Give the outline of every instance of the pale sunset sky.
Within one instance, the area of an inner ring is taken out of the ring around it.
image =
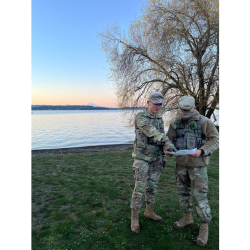
[[[143,1],[139,0],[95,0],[91,1],[81,0],[33,0],[31,8],[32,12],[32,84],[32,105],[85,105],[90,102],[100,106],[111,107],[115,107],[115,96],[112,83],[107,81],[108,67],[105,57],[105,53],[100,50],[101,44],[101,39],[97,33],[104,31],[107,26],[116,23],[120,26],[121,30],[127,32],[131,21],[140,15],[140,9]]]

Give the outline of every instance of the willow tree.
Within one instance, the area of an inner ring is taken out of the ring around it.
[[[139,18],[131,22],[130,28],[127,34],[122,34],[117,24],[110,27],[100,34],[102,41],[102,46],[109,64],[109,77],[114,83],[117,99],[117,103],[119,107],[134,107],[145,105],[148,94],[152,91],[159,91],[164,95],[166,104],[164,111],[168,111],[177,108],[177,102],[180,96],[189,95],[195,97],[197,110],[202,114],[210,118],[219,102],[219,1],[215,0],[149,0],[142,6],[141,13]]]

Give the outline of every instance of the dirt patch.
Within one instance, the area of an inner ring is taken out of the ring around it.
[[[95,146],[81,147],[67,148],[51,149],[31,150],[32,156],[51,155],[73,154],[80,153],[96,152],[115,151],[132,151],[133,149],[133,145],[131,144],[117,144],[113,145],[103,145]]]

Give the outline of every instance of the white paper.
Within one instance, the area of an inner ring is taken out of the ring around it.
[[[192,154],[196,152],[197,148],[193,148],[195,149],[187,150],[180,150],[176,152],[167,152],[173,154],[177,156],[182,155]]]

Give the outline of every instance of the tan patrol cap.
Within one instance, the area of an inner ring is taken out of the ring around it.
[[[195,103],[195,99],[191,96],[183,96],[178,100],[179,104],[180,112],[179,112],[181,117],[183,118],[187,118],[191,117],[194,111]]]
[[[148,99],[149,100],[153,103],[156,104],[163,104],[165,103],[164,98],[162,94],[158,92],[151,92]]]

